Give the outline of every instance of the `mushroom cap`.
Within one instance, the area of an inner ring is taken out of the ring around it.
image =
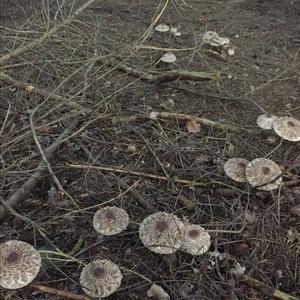
[[[105,259],[97,259],[84,267],[80,275],[80,284],[83,290],[87,295],[91,297],[98,298],[106,297],[110,295],[116,291],[121,285],[122,275],[118,265],[109,260]]]
[[[161,62],[162,61],[166,63],[171,63],[175,62],[177,58],[176,57],[173,53],[169,52],[165,53],[161,58]]]
[[[278,164],[277,164],[271,160],[263,158],[258,158],[251,161],[246,167],[246,176],[247,180],[251,186],[256,188],[260,190],[270,191],[279,187],[282,181],[282,177],[279,177],[282,173],[280,168]]]
[[[233,180],[239,182],[247,182],[245,171],[246,167],[249,162],[248,160],[241,158],[233,158],[226,161],[226,163],[224,165],[224,170],[227,176]]]
[[[229,38],[224,37],[220,37],[217,32],[213,31],[206,31],[203,36],[203,38],[202,38],[204,43],[216,47],[227,45],[231,42],[230,41]]]
[[[183,229],[183,243],[181,247],[182,250],[195,256],[197,255],[201,255],[208,251],[209,248],[211,244],[210,236],[208,232],[206,232],[204,228],[198,225],[192,224],[186,224]]]
[[[165,24],[160,24],[156,26],[155,29],[156,31],[161,32],[168,32],[169,30],[169,26]]]
[[[140,225],[139,230],[139,235],[142,242],[147,248],[156,253],[165,254],[170,254],[176,252],[180,248],[183,241],[182,236],[182,229],[184,225],[177,216],[167,213],[163,212],[159,212],[150,215],[144,219]]]
[[[22,241],[14,240],[9,241],[5,242],[0,245],[0,286],[6,289],[17,289],[22,288],[26,286],[34,280],[38,273],[40,269],[41,265],[41,258],[39,253],[34,247],[27,243]]]
[[[278,117],[272,114],[261,114],[263,115],[259,115],[256,121],[257,125],[261,128],[267,130],[271,130],[273,127],[273,123]]]
[[[129,217],[127,213],[124,209],[114,206],[107,206],[109,207],[104,207],[99,209],[95,214],[93,218],[93,226],[97,233],[101,234],[105,236],[109,236],[116,235],[120,233],[126,229],[129,223]]]
[[[296,141],[300,141],[300,121],[292,117],[280,117],[273,122],[273,128],[277,135],[286,140],[296,142]]]

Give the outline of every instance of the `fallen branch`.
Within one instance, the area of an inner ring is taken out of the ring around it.
[[[149,178],[158,180],[167,181],[178,183],[190,186],[206,186],[209,184],[202,182],[193,181],[182,179],[174,178],[170,178],[163,176],[141,172],[127,170],[125,169],[116,168],[112,167],[97,166],[91,165],[83,165],[71,164],[67,163],[66,165],[68,168],[77,169],[81,169],[93,170],[111,172],[115,173],[132,175],[140,177]]]
[[[125,123],[138,121],[153,120],[163,119],[170,120],[185,121],[192,120],[205,126],[218,128],[223,129],[230,129],[236,131],[242,130],[244,128],[238,126],[219,122],[208,119],[195,116],[194,115],[178,113],[168,112],[151,112],[150,114],[144,115],[140,114],[140,115],[125,116],[117,117],[113,117],[112,122],[114,124],[121,123]]]
[[[79,110],[85,111],[86,109],[80,105],[75,102],[72,101],[66,97],[61,96],[48,91],[44,89],[39,88],[31,84],[16,80],[12,78],[7,74],[3,72],[0,72],[0,82],[1,82],[15,86],[23,90],[27,93],[30,94],[34,94],[49,98],[58,102],[60,102],[64,105],[66,105],[72,108],[81,109]]]
[[[252,287],[260,291],[265,295],[269,297],[272,297],[276,299],[285,300],[300,300],[300,298],[295,297],[279,290],[273,288],[267,285],[252,278],[248,277],[247,278],[243,280],[243,281]]]
[[[31,50],[40,45],[47,39],[52,35],[53,35],[62,28],[68,25],[80,14],[89,6],[94,2],[96,1],[94,0],[89,0],[83,5],[78,8],[73,15],[70,16],[61,23],[58,24],[45,33],[39,38],[23,46],[21,46],[11,52],[0,57],[0,66],[1,66],[5,65],[8,61],[30,50]]]
[[[160,75],[156,75],[150,74],[145,72],[131,67],[124,64],[119,64],[116,69],[123,72],[151,83],[162,83],[174,81],[179,80],[184,81],[182,80],[201,81],[209,81],[218,80],[222,77],[220,72],[216,72],[200,71],[201,72],[193,71],[186,71],[180,70],[168,71]]]
[[[89,300],[92,298],[85,297],[87,296],[75,294],[67,291],[61,290],[55,288],[49,287],[43,285],[37,284],[31,284],[30,287],[34,289],[38,290],[44,293],[55,295],[63,298],[63,299],[82,300]]]
[[[36,170],[24,184],[8,198],[6,201],[10,207],[14,208],[24,201],[26,197],[30,192],[37,184],[41,179],[47,169],[47,168],[45,163],[43,159],[38,165]],[[58,147],[76,126],[78,121],[75,121],[46,149],[44,153],[47,160],[50,160]],[[2,206],[0,206],[0,222],[8,215],[8,211]]]

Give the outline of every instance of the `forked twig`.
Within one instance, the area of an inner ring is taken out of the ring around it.
[[[35,40],[23,46],[21,46],[11,52],[0,57],[0,66],[4,66],[7,62],[13,58],[18,56],[30,50],[31,50],[40,45],[47,39],[52,35],[53,35],[62,28],[69,24],[80,14],[89,6],[94,2],[96,1],[94,0],[89,0],[84,4],[77,9],[74,14],[70,16],[62,22],[58,24],[42,35],[42,36]]]
[[[47,168],[43,159],[37,167],[36,171],[32,174],[28,180],[9,197],[6,201],[10,207],[14,208],[25,200],[26,197],[30,192],[37,184],[41,179],[44,173],[47,169]],[[58,147],[76,126],[78,122],[77,119],[50,145],[44,153],[47,160],[51,159],[55,152]],[[8,212],[4,206],[0,206],[0,222],[7,216]]]

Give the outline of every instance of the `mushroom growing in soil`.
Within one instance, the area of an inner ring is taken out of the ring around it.
[[[245,175],[245,171],[246,167],[249,162],[248,160],[241,158],[231,158],[233,159],[229,159],[224,165],[224,170],[227,176],[233,180],[239,182],[247,182],[246,176]]]
[[[163,254],[171,254],[176,252],[181,246],[183,241],[182,236],[182,229],[184,225],[177,216],[167,213],[163,212],[159,212],[150,215],[144,219],[140,225],[139,231],[139,235],[142,242],[147,248],[156,253]]]
[[[247,180],[251,186],[256,188],[260,190],[269,191],[276,189],[281,185],[282,179],[281,175],[282,173],[280,168],[278,164],[271,160],[263,158],[258,158],[251,161],[246,167],[246,176]]]
[[[101,234],[105,236],[109,236],[116,235],[120,233],[126,229],[129,223],[129,217],[127,213],[124,209],[114,206],[110,206],[108,207],[104,207],[99,209],[95,214],[93,218],[93,226],[97,233]]]
[[[0,245],[0,286],[6,289],[17,289],[22,288],[26,286],[32,282],[37,275],[40,269],[41,265],[41,258],[39,253],[34,247],[27,243],[22,241],[14,240],[9,241],[5,242]]]
[[[273,122],[273,128],[277,135],[286,140],[295,142],[300,141],[300,121],[294,118],[290,117],[280,117]]]
[[[118,265],[106,259],[97,259],[84,267],[80,275],[80,284],[83,290],[87,295],[91,297],[100,299],[103,297],[107,297],[116,291],[121,285],[122,275]]]
[[[165,53],[161,58],[161,61],[167,64],[170,63],[171,63],[175,62],[177,58],[176,57],[173,53],[169,52]]]
[[[180,249],[195,256],[197,255],[201,255],[207,252],[211,244],[211,241],[210,236],[208,232],[206,232],[204,228],[198,225],[192,224],[188,224],[184,226],[183,231],[183,243]]]
[[[273,127],[273,123],[278,117],[274,115],[270,114],[261,114],[263,115],[259,115],[256,121],[257,125],[261,128],[267,130],[271,130]]]
[[[157,32],[168,32],[169,30],[169,26],[165,24],[160,24],[156,26],[155,29]]]

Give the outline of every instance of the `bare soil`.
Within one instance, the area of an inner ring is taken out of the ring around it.
[[[238,264],[245,268],[245,275],[296,297],[300,297],[300,218],[291,213],[291,208],[300,203],[300,189],[296,183],[300,174],[300,145],[279,139],[273,132],[258,129],[255,122],[258,115],[266,112],[300,119],[299,69],[300,31],[300,2],[275,0],[215,1],[170,1],[165,9],[160,1],[97,1],[72,23],[49,38],[41,45],[11,60],[0,69],[16,80],[29,83],[50,92],[48,97],[26,92],[18,87],[1,83],[0,118],[1,198],[8,199],[35,171],[41,159],[30,125],[30,116],[34,109],[33,121],[41,147],[45,149],[76,119],[77,126],[73,136],[60,145],[50,162],[52,169],[65,192],[58,191],[52,176],[47,171],[23,203],[15,209],[19,214],[35,222],[36,227],[16,216],[10,216],[0,224],[0,243],[13,239],[23,240],[41,249],[54,250],[36,228],[42,229],[49,240],[65,253],[69,252],[78,241],[82,241],[75,257],[87,263],[97,258],[110,259],[126,269],[121,288],[107,299],[148,299],[147,294],[150,285],[142,276],[163,287],[173,299],[272,299],[262,291],[249,286],[230,271]],[[219,232],[213,232],[210,252],[217,251],[226,255],[224,260],[213,260],[210,253],[195,258],[179,250],[172,259],[150,252],[139,240],[138,225],[147,215],[158,211],[171,212],[188,221]],[[37,38],[81,4],[76,2],[74,7],[67,1],[58,14],[56,1],[8,1],[0,0],[1,33],[1,56]],[[282,168],[284,185],[279,190],[271,192],[258,191],[245,184],[235,183],[224,174],[223,166],[228,158],[241,157],[251,160],[260,157],[266,157],[278,163]],[[35,282],[77,294],[83,294],[78,282],[81,266],[74,262],[59,261],[52,258],[46,260]],[[173,120],[151,120],[117,123],[109,116],[134,116],[153,111],[167,111],[194,115],[239,126],[241,131],[204,127],[197,133],[188,133],[184,122]],[[93,213],[104,203],[124,208],[130,216],[131,224],[126,232],[110,237],[100,237],[92,228]],[[222,73],[222,80],[202,82],[181,81],[159,84],[148,82],[118,68],[124,64],[147,74],[161,74],[167,70],[218,71]],[[219,57],[201,43],[201,37],[206,30],[213,30],[230,39],[235,51],[233,56]],[[0,299],[62,299],[57,296],[45,294],[29,286],[17,291],[8,291],[0,288]],[[167,181],[124,173],[72,168],[68,164],[100,166],[123,169],[167,177]],[[175,37],[168,33],[160,34],[151,30],[143,41],[144,34],[160,11],[164,11],[158,22],[180,27],[181,36]],[[163,48],[182,49],[176,52],[177,62],[166,68],[156,63],[164,52]],[[54,93],[66,97],[91,111],[79,114],[77,109],[61,104],[49,96]],[[153,211],[143,208],[139,197],[153,205]],[[190,184],[179,184],[177,178],[189,180]],[[193,181],[202,182],[203,186],[192,186]],[[102,56],[95,62],[91,61],[95,55]]]

